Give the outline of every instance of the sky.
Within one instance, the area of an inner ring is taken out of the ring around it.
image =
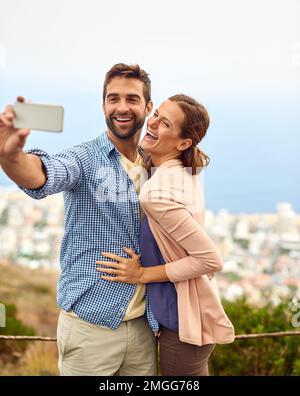
[[[155,108],[168,97],[176,93],[185,93],[194,97],[208,109],[212,123],[200,147],[211,157],[211,163],[206,171],[204,184],[207,207],[215,211],[226,207],[232,212],[274,212],[279,201],[290,201],[296,211],[300,212],[299,168],[300,147],[299,143],[300,123],[299,117],[300,95],[300,0],[251,0],[188,0],[114,1],[26,0],[0,0],[0,110],[8,103],[13,103],[18,94],[33,102],[59,104],[65,107],[65,126],[62,134],[32,131],[26,147],[38,147],[53,153],[95,137],[106,128],[101,108],[102,87],[105,74],[112,65],[119,62],[137,63],[149,73],[152,81],[152,94]],[[0,172],[0,184],[8,184],[8,180]]]

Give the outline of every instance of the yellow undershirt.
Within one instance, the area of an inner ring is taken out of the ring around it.
[[[145,314],[145,285],[141,284],[137,286],[135,292],[129,304],[124,317],[123,320],[124,321],[130,320],[141,316]],[[135,162],[131,162],[127,157],[120,153],[120,160],[121,164],[131,179],[133,183],[138,195],[140,191],[141,176],[142,172],[137,168],[142,166],[143,161],[141,156],[138,152]]]

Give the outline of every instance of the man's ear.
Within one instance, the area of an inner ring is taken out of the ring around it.
[[[183,151],[189,148],[189,146],[190,148],[192,144],[192,140],[190,139],[186,139],[180,143],[177,147],[178,150]]]
[[[153,107],[153,102],[150,100],[147,105],[146,108],[146,117],[150,115],[152,111]]]

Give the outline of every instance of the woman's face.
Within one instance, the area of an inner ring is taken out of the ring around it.
[[[167,100],[160,106],[148,120],[147,125],[147,131],[141,143],[141,147],[149,154],[157,158],[159,157],[165,159],[178,157],[178,155],[192,144],[192,140],[179,137],[181,132],[181,126],[184,120],[184,113],[178,104],[174,101]]]

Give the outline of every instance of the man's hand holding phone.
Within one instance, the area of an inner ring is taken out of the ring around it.
[[[15,117],[14,108],[11,104],[5,107],[5,112],[0,114],[0,159],[10,159],[12,160],[17,157],[19,153],[23,151],[27,138],[30,133],[30,128],[14,128],[14,121]],[[18,97],[17,100],[20,103],[24,103],[25,99],[22,97]]]
[[[41,188],[47,180],[47,175],[40,157],[34,154],[26,154],[23,149],[31,129],[52,131],[55,132],[61,132],[63,128],[63,106],[44,105],[25,103],[25,99],[19,96],[15,105],[9,105],[5,107],[5,112],[0,114],[0,165],[9,178],[17,184],[27,188],[34,189]]]

